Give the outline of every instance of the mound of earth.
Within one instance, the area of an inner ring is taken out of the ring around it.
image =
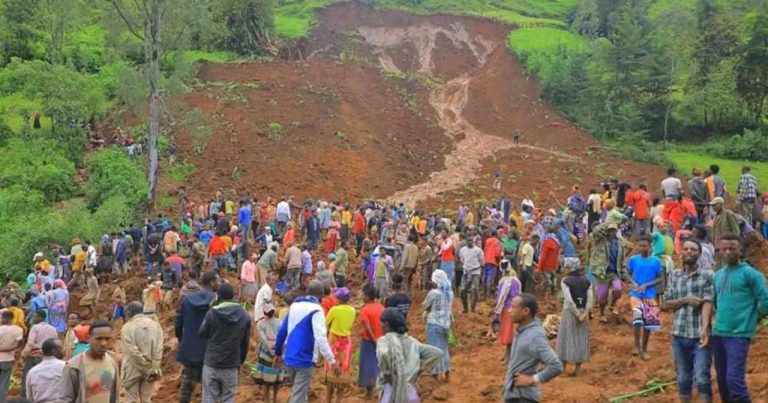
[[[502,191],[513,196],[527,195],[546,203],[549,196],[564,197],[575,183],[590,187],[611,176],[655,183],[664,174],[659,167],[623,161],[605,152],[593,138],[574,126],[540,98],[537,82],[527,75],[519,61],[507,50],[505,39],[511,27],[480,19],[442,15],[420,16],[377,10],[352,2],[329,7],[318,12],[320,23],[306,43],[305,60],[199,65],[199,84],[192,92],[172,102],[173,115],[183,117],[193,110],[201,112],[214,133],[210,139],[196,142],[194,129],[181,124],[175,134],[182,158],[198,168],[186,184],[193,199],[210,194],[218,188],[259,195],[294,195],[299,199],[322,197],[355,201],[367,197],[434,207],[446,207],[459,199],[465,201],[494,196],[488,174],[497,170],[504,176]],[[522,142],[515,147],[510,137],[516,127],[523,131]],[[165,183],[164,191],[173,194],[172,184]],[[200,153],[195,145],[206,144]]]

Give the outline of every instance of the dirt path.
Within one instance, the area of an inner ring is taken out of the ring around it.
[[[452,46],[469,50],[477,67],[433,88],[429,100],[436,113],[439,125],[444,131],[445,135],[454,142],[455,148],[445,156],[445,169],[433,172],[425,182],[416,184],[389,197],[388,201],[401,202],[412,207],[420,202],[447,191],[457,189],[476,178],[482,167],[482,161],[498,152],[515,147],[510,139],[489,134],[478,129],[464,117],[463,111],[470,101],[469,90],[472,80],[482,72],[488,61],[490,54],[504,44],[500,40],[470,34],[461,22],[456,21],[447,28],[426,23],[402,28],[380,28],[362,27],[358,30],[378,57],[382,70],[392,73],[402,72],[388,52],[410,45],[416,50],[414,58],[418,73],[433,75],[436,71],[433,54],[439,37],[446,37]],[[526,144],[521,144],[517,147],[545,153],[574,162],[579,161],[577,157],[564,153]]]

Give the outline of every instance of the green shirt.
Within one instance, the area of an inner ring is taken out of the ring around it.
[[[758,316],[768,315],[768,295],[764,275],[746,263],[742,262],[735,266],[722,268],[715,274],[714,283],[714,302],[716,310],[715,324],[712,331],[715,336],[738,337],[753,338],[757,326]]]
[[[335,253],[336,258],[334,262],[335,266],[335,274],[342,276],[346,276],[348,268],[349,263],[348,258],[348,254],[346,250],[342,248],[338,248]]]

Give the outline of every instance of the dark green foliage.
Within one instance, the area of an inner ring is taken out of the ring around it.
[[[745,130],[742,135],[736,135],[717,141],[708,142],[703,149],[708,153],[718,157],[730,159],[742,159],[752,161],[768,161],[768,134],[765,129],[760,130]]]
[[[105,148],[89,156],[87,164],[89,175],[86,193],[89,209],[94,210],[101,206],[105,201],[114,196],[123,195],[130,206],[138,207],[146,200],[147,190],[146,180],[141,167],[136,161],[130,159],[125,151],[119,148]]]
[[[75,166],[73,162],[67,158],[59,145],[50,140],[25,140],[14,137],[6,147],[0,148],[0,187],[16,185],[42,193],[46,201],[51,202],[63,200],[73,195],[76,188],[74,180]]]
[[[5,0],[0,3],[0,65],[6,64],[11,58],[16,57],[24,59],[31,59],[35,56],[34,49],[35,44],[41,37],[41,33],[38,26],[39,22],[36,18],[39,12],[39,0]]]
[[[270,33],[274,28],[274,20],[271,0],[217,0],[214,9],[214,18],[215,22],[225,27],[226,31],[221,40],[225,49],[242,54],[256,54],[265,53],[265,50],[271,47]]]
[[[10,127],[1,119],[0,120],[0,147],[7,145],[7,144],[13,136],[14,134]]]
[[[768,96],[768,15],[763,12],[757,19],[750,32],[750,38],[746,45],[739,62],[736,66],[736,72],[737,90],[749,105],[756,123],[760,123],[764,113],[764,107],[765,101]]]

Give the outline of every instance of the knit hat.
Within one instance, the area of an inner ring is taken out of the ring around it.
[[[337,299],[344,302],[349,301],[350,297],[351,299],[351,294],[350,290],[346,287],[340,287],[335,290],[335,295]]]

